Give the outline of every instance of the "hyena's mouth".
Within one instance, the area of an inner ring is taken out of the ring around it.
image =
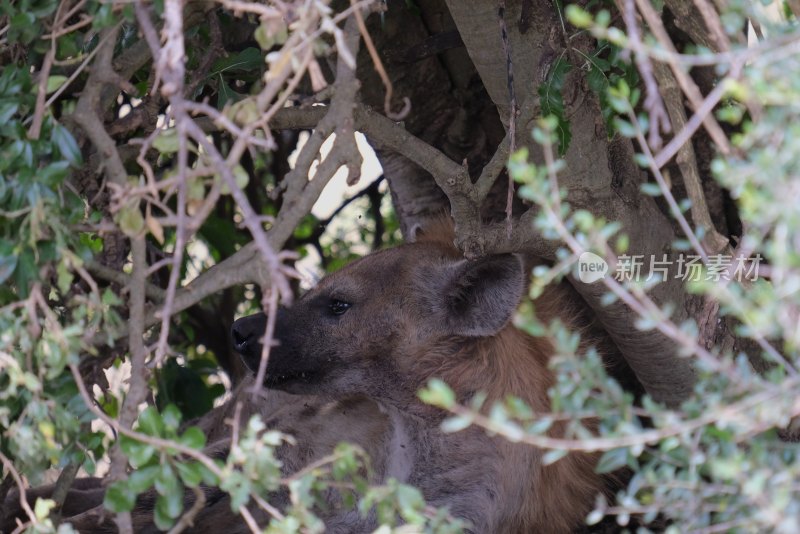
[[[320,374],[316,371],[298,371],[272,372],[268,369],[264,384],[268,387],[279,387],[286,384],[299,382],[306,383],[314,383],[318,381]]]

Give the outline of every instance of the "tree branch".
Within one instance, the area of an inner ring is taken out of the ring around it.
[[[141,235],[131,239],[133,266],[129,295],[130,315],[128,325],[129,347],[128,347],[131,365],[129,389],[121,408],[119,418],[119,428],[130,429],[137,418],[139,405],[145,401],[148,392],[147,383],[149,373],[145,363],[147,352],[144,343],[145,319],[145,284],[147,267],[145,237]],[[111,482],[126,478],[127,459],[117,442],[113,450],[109,475]],[[118,513],[117,523],[122,533],[133,533],[130,513]]]
[[[101,31],[100,38],[99,51],[93,64],[92,69],[81,94],[72,117],[104,157],[104,168],[109,180],[113,183],[123,186],[127,180],[127,173],[125,169],[115,142],[106,131],[103,123],[98,114],[101,107],[100,99],[107,80],[111,79],[117,75],[112,66],[112,60],[120,24]]]

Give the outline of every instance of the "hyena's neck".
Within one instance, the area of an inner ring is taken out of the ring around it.
[[[460,402],[468,401],[475,393],[482,392],[487,395],[487,405],[505,399],[510,395],[523,399],[535,412],[548,412],[550,405],[547,393],[553,382],[553,373],[548,367],[548,361],[553,349],[549,340],[542,338],[534,338],[509,325],[496,335],[482,339],[446,340],[446,346],[423,347],[411,359],[410,369],[401,370],[414,378],[414,382],[422,387],[432,378],[442,379],[454,390]]]
[[[429,505],[446,506],[452,516],[469,521],[476,528],[473,532],[496,532],[496,518],[501,516],[496,510],[502,490],[499,483],[502,466],[502,460],[498,448],[482,429],[472,428],[456,433],[443,433],[440,427],[441,416],[429,417],[431,408],[420,404],[417,409],[405,410],[391,404],[384,404],[383,409],[389,417],[392,427],[384,471],[386,479],[392,477],[415,486],[421,490]]]
[[[401,482],[409,482],[417,460],[415,442],[419,429],[415,421],[411,420],[394,405],[378,402],[379,410],[388,416],[390,429],[386,447],[386,465],[384,469],[384,479],[393,478]]]

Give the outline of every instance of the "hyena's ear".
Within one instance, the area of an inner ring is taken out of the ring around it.
[[[507,325],[522,298],[526,285],[525,271],[521,258],[513,254],[501,254],[487,257],[472,261],[462,260],[450,266],[447,270],[446,281],[440,288],[438,312],[443,314],[444,323],[453,334],[462,336],[481,337],[494,335]]]

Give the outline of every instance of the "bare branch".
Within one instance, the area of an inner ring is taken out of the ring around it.
[[[704,238],[713,253],[721,251],[729,242],[716,231],[708,209],[693,147],[691,143],[685,142],[678,151],[676,161],[681,172],[688,196],[692,203],[691,208],[692,219],[695,224],[704,230],[705,234]],[[671,121],[676,132],[681,132],[686,126],[687,121],[683,105],[683,97],[669,69],[663,64],[656,64],[655,73],[661,91],[667,101]],[[659,164],[654,157],[655,165]]]
[[[0,461],[3,465],[4,468],[14,481],[19,491],[19,500],[21,508],[23,509],[30,519],[30,523],[35,524],[37,521],[34,513],[27,501],[25,485],[19,473],[14,466],[12,461],[0,451]],[[16,530],[21,531],[26,525],[26,523]]]
[[[364,40],[367,49],[376,71],[379,75],[386,89],[386,93],[384,101],[384,112],[386,116],[394,120],[402,120],[409,112],[411,108],[411,101],[406,97],[403,98],[404,104],[400,111],[394,113],[391,109],[391,103],[393,91],[393,87],[367,29],[360,9],[356,7],[356,0],[350,0],[351,5],[360,33]],[[351,67],[355,70],[355,63]]]
[[[61,509],[67,496],[71,486],[81,467],[79,463],[71,462],[60,472],[51,498],[55,503],[55,511],[50,513],[50,518],[56,526],[61,520]]]
[[[155,31],[150,21],[148,13],[142,8],[141,2],[137,2],[136,12],[138,20],[156,61],[156,80],[160,77],[163,82],[161,93],[171,101],[173,115],[176,119],[176,127],[179,146],[177,156],[177,178],[178,182],[176,240],[172,263],[172,267],[161,314],[161,327],[155,355],[150,366],[159,366],[167,355],[167,341],[170,329],[170,320],[187,238],[186,199],[186,177],[188,162],[187,130],[185,120],[189,120],[183,105],[184,81],[184,63],[183,20],[182,3],[178,0],[165,0],[164,27],[165,45],[161,47],[155,37]]]
[[[660,132],[669,133],[671,129],[669,118],[659,91],[658,84],[653,73],[653,67],[649,60],[648,55],[644,52],[635,13],[635,7],[634,0],[624,0],[624,5],[618,4],[618,8],[623,15],[630,40],[635,53],[635,61],[644,81],[647,95],[644,102],[644,107],[648,111],[650,119],[649,137],[648,142],[653,149],[661,148],[661,141]]]
[[[129,389],[121,407],[119,419],[119,428],[130,429],[138,415],[139,405],[146,399],[148,371],[145,363],[147,350],[144,344],[145,318],[145,275],[147,267],[145,237],[141,235],[131,239],[133,266],[129,296],[130,317],[128,323],[128,347],[131,364],[131,375]],[[117,443],[113,451],[109,474],[110,480],[120,480],[126,477],[127,458]],[[130,513],[119,513],[116,518],[121,532],[132,533]]]
[[[197,485],[191,489],[195,496],[195,500],[191,508],[182,515],[177,523],[169,530],[168,534],[179,534],[187,528],[194,526],[194,520],[197,515],[203,508],[206,502],[206,497],[202,490]]]
[[[115,142],[105,130],[103,122],[98,115],[102,90],[105,86],[104,80],[111,79],[115,74],[111,65],[112,59],[120,24],[102,31],[97,49],[97,57],[83,91],[79,99],[72,117],[77,124],[81,127],[100,153],[104,155],[105,170],[110,181],[123,187],[127,180],[127,174]]]
[[[677,50],[668,35],[659,16],[648,0],[635,0],[639,10],[659,43],[669,52],[677,55]],[[686,95],[692,107],[696,111],[700,108],[703,98],[697,85],[686,72],[676,63],[670,61],[670,66],[682,90]],[[732,149],[728,140],[715,118],[707,114],[703,119],[704,126],[722,154],[728,155]]]

